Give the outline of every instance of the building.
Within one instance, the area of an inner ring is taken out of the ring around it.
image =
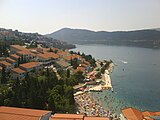
[[[19,68],[14,68],[12,69],[11,70],[11,75],[12,79],[17,79],[21,80],[25,78],[26,73],[27,72]]]
[[[22,64],[21,65],[20,63],[19,68],[27,72],[34,72],[32,71],[36,72],[40,72],[38,71],[40,70],[43,68],[43,64],[40,62],[30,62]]]
[[[0,66],[5,68],[5,71],[8,72],[13,68],[12,64],[9,63],[5,61],[0,61]]]
[[[13,67],[17,66],[18,62],[17,64],[17,61],[9,57],[7,57],[6,60],[8,62],[11,64],[12,64]]]
[[[49,119],[51,115],[51,111],[42,110],[30,109],[22,108],[8,107],[0,106],[0,120],[49,120]]]
[[[17,53],[19,51],[26,51],[28,49],[19,45],[10,45],[10,49],[11,53]]]
[[[18,61],[18,59],[21,57],[15,54],[10,54],[10,58],[15,60]]]
[[[0,120],[110,120],[109,118],[105,117],[88,117],[81,114],[59,114],[57,113],[53,115],[50,113],[52,113],[51,111],[43,110],[30,109],[26,108],[22,108],[10,107],[0,106]]]
[[[51,116],[51,120],[111,120],[109,118],[105,117],[91,117],[85,116],[81,114],[55,114]]]
[[[71,64],[63,60],[59,60],[57,61],[56,62],[56,67],[59,68],[64,68],[65,69],[69,67],[70,65]]]
[[[85,117],[84,120],[111,120],[109,118],[103,117]]]
[[[84,116],[79,114],[54,114],[51,118],[51,120],[84,120]]]
[[[121,120],[159,120],[160,118],[160,112],[148,112],[150,111],[141,112],[141,111],[134,108],[126,108],[128,109],[123,109],[122,111],[121,118],[120,116]]]

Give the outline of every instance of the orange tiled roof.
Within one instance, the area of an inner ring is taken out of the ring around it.
[[[156,116],[160,116],[160,112],[154,112]]]
[[[25,73],[25,71],[19,68],[13,68],[12,71],[18,73]]]
[[[109,120],[109,118],[105,117],[85,117],[84,120]]]
[[[70,61],[72,59],[78,58],[77,59],[81,57],[81,56],[74,54],[72,55],[63,57],[65,58],[63,59]]]
[[[66,55],[68,53],[64,51],[60,51],[56,54],[61,55]]]
[[[146,111],[142,112],[143,116],[146,117],[150,116],[154,116],[156,114],[153,112]]]
[[[9,45],[12,47],[21,51],[26,50],[28,50],[26,48],[19,45]]]
[[[84,64],[80,64],[80,66],[87,67],[89,65]]]
[[[17,61],[13,59],[12,59],[9,57],[8,57],[5,59],[13,63]]]
[[[0,70],[1,72],[3,68],[0,66]]]
[[[35,54],[27,50],[22,50],[24,51],[18,51],[17,53],[21,55],[30,55],[35,56]]]
[[[83,120],[83,115],[77,114],[54,114],[51,118],[51,120]]]
[[[35,116],[30,116],[15,114],[1,113],[0,114],[0,119],[3,120],[40,120],[40,117],[38,116],[39,117]]]
[[[43,54],[41,53],[36,55],[38,56],[46,59],[51,58],[52,58],[56,59],[60,57],[56,54],[52,52],[44,52]]]
[[[0,64],[7,66],[11,66],[11,64],[5,61],[0,61]]]
[[[41,116],[45,115],[51,112],[51,111],[42,110],[28,109],[23,108],[7,107],[1,106],[0,109],[0,119],[5,120],[39,120]]]
[[[84,72],[85,71],[85,67],[76,67],[78,68],[74,71],[76,72],[80,71]]]
[[[142,112],[134,108],[129,108],[122,110],[123,115],[128,119],[126,120],[143,120],[144,117],[143,116]]]
[[[11,54],[10,56],[17,59],[21,57],[15,54]]]
[[[41,63],[39,62],[30,62],[28,63],[20,64],[20,67],[26,68],[29,69],[27,68],[32,68],[37,66]]]

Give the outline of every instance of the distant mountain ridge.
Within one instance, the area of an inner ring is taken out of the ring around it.
[[[149,29],[130,31],[117,31],[113,32],[101,31],[97,31],[97,32],[89,30],[83,29],[78,29],[64,28],[55,32],[45,35],[56,39],[58,39],[74,44],[100,44],[115,45],[119,45],[134,46],[143,47],[156,48],[160,48],[160,31],[158,31],[159,29]]]

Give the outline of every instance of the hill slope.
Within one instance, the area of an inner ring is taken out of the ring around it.
[[[56,39],[60,39],[67,42],[77,44],[100,44],[117,45],[121,45],[134,46],[145,47],[156,48],[160,48],[160,31],[155,30],[151,29],[142,30],[130,31],[119,31],[113,32],[99,31],[97,32],[88,30],[78,29],[63,28],[63,29],[57,31],[47,35],[45,35]]]
[[[66,48],[74,48],[75,46],[59,40],[55,39],[42,35],[41,35],[37,33],[26,33],[20,32],[17,30],[13,31],[12,29],[8,29],[0,28],[0,42],[3,41],[7,41],[7,43],[14,44],[22,44],[26,43],[35,42],[43,44],[47,47],[51,47]]]

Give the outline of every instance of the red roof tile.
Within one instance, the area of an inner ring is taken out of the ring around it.
[[[3,68],[0,66],[0,70],[1,72]]]
[[[144,117],[143,116],[142,112],[134,108],[129,108],[122,110],[123,115],[128,119],[126,120],[143,120]]]
[[[16,60],[12,59],[9,57],[7,57],[6,60],[12,63],[16,62]]]
[[[25,71],[19,68],[14,68],[10,71],[12,71],[16,73],[25,73]]]
[[[21,67],[29,69],[27,68],[33,68],[39,65],[41,63],[39,62],[30,62],[28,63],[20,64],[20,68]]]
[[[25,47],[18,45],[9,45],[12,47],[19,50],[20,51],[27,50]]]
[[[85,67],[76,67],[78,68],[74,71],[76,72],[80,71],[84,72],[85,71]]]
[[[0,64],[6,66],[4,67],[8,66],[11,66],[11,64],[5,61],[0,61]]]
[[[15,54],[12,54],[9,56],[17,59],[21,57]]]
[[[60,57],[56,54],[52,52],[44,52],[43,54],[41,53],[36,55],[39,57],[47,59],[52,58],[56,59]]]
[[[45,115],[51,112],[52,111],[41,110],[29,109],[23,108],[7,107],[1,106],[0,109],[0,119],[3,120],[39,120],[41,116]]]
[[[105,117],[85,117],[84,120],[109,120],[109,118]]]
[[[83,120],[83,115],[77,114],[54,114],[51,119],[54,120]]]

